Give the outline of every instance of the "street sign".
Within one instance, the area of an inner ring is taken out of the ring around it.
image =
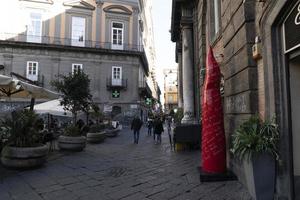
[[[114,90],[112,93],[112,98],[119,98],[120,96],[120,92],[118,90]]]
[[[284,38],[284,47],[285,53],[287,53],[299,47],[300,47],[300,4],[300,0],[291,11],[287,17],[284,22],[283,30]]]

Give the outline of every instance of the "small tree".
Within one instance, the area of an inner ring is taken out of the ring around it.
[[[101,111],[98,105],[94,103],[92,105],[91,103],[92,110],[93,110],[91,114],[92,117],[96,119],[96,124],[98,125],[100,120],[102,121],[104,117],[104,115]]]
[[[51,82],[51,85],[55,87],[57,91],[61,92],[63,96],[62,95],[61,105],[63,105],[65,110],[72,112],[73,116],[73,120],[74,124],[76,123],[77,119],[77,115],[79,111],[86,111],[86,110],[89,106],[92,100],[92,96],[90,93],[90,80],[87,75],[83,72],[82,71],[78,71],[74,73],[70,73],[66,76],[67,75],[59,75],[60,81],[59,79]]]

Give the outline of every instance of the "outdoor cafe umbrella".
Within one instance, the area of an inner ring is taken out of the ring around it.
[[[72,117],[72,113],[69,111],[64,109],[62,105],[60,105],[60,101],[59,99],[55,99],[55,100],[48,101],[40,104],[35,105],[34,110],[36,113],[41,114],[48,114],[56,116],[59,116]]]
[[[18,79],[11,77],[3,75],[0,75],[0,96],[5,96],[9,98],[13,97],[16,98],[31,98],[31,110],[33,107],[35,98],[41,99],[43,98],[50,99],[54,99],[58,98],[59,94],[42,87],[22,81]]]

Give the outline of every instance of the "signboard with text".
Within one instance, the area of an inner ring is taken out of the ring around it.
[[[285,20],[283,25],[284,43],[284,49],[285,53],[287,53],[299,47],[300,47],[300,0],[291,11]]]

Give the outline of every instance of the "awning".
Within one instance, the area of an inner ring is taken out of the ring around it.
[[[0,75],[0,96],[9,97],[20,98],[24,98],[51,99],[57,99],[59,96],[59,94],[39,86],[22,81],[15,78],[3,75]]]
[[[55,100],[50,101],[39,104],[36,104],[34,107],[34,111],[39,114],[49,114],[57,116],[61,116],[72,117],[72,113],[70,111],[64,110],[63,106],[61,104],[60,106],[60,101],[59,99],[55,99]]]

